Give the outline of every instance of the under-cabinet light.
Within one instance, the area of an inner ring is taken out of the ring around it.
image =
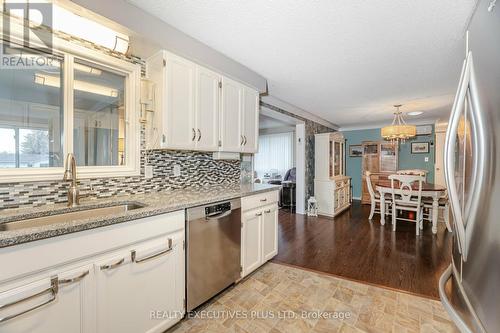
[[[129,48],[129,36],[125,34],[116,31],[104,25],[92,20],[79,15],[52,2],[52,24],[51,29],[56,32],[60,32],[92,43],[123,54],[126,54]],[[29,20],[36,25],[42,25],[43,18],[38,11],[34,10],[29,13]],[[12,9],[9,14],[19,18],[24,19],[24,10]],[[50,3],[50,1],[38,0],[36,2],[45,2]],[[30,0],[24,0],[29,5]]]
[[[114,51],[125,54],[128,50],[129,46],[129,36],[126,35],[113,30],[99,23],[78,15],[66,9],[56,5],[53,6],[53,29],[77,37],[87,40],[98,45],[103,46]]]

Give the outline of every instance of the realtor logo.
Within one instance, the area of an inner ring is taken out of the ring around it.
[[[12,69],[23,69],[37,67],[37,68],[51,66],[53,49],[53,39],[52,28],[53,12],[51,3],[21,2],[10,2],[4,1],[3,8],[2,32],[3,32],[0,67]]]

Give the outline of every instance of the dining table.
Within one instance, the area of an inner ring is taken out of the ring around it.
[[[422,198],[432,198],[433,201],[432,206],[432,214],[431,218],[432,224],[432,230],[433,234],[437,234],[437,228],[439,208],[439,200],[444,194],[446,190],[446,187],[436,184],[426,182],[422,182],[422,190],[421,194]],[[380,222],[383,226],[385,223],[385,194],[392,194],[391,180],[380,180],[375,185],[376,190],[380,193],[380,201],[381,217]],[[402,195],[402,190],[400,189],[399,182],[395,181],[394,187],[395,185],[394,193],[397,195]],[[412,191],[419,191],[419,185],[416,181],[412,185]]]

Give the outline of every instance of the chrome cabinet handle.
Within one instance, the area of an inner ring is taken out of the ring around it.
[[[162,142],[165,143],[166,141],[166,135],[164,134],[162,134]]]
[[[89,269],[81,274],[73,278],[67,279],[62,279],[58,280],[58,283],[61,284],[68,284],[77,282],[81,280],[87,276],[90,272]]]
[[[263,198],[265,199],[260,199],[261,202],[266,202],[267,200],[267,198]]]
[[[22,299],[11,302],[0,306],[0,310],[25,302],[46,294],[51,292],[51,298],[41,303],[35,305],[23,311],[4,317],[0,318],[0,323],[3,323],[22,315],[44,306],[55,301],[59,290],[59,285],[58,278],[59,277],[55,276],[51,278],[51,283],[50,287],[35,294],[26,297]]]
[[[201,139],[201,133],[200,129],[197,129],[198,133],[198,137],[197,141],[199,142]]]
[[[262,216],[262,212],[258,213],[254,214],[257,216]]]
[[[160,256],[168,253],[172,251],[173,249],[172,240],[170,237],[168,240],[168,248],[159,252],[149,256],[141,259],[137,259],[136,252],[136,250],[131,251],[131,257],[132,261],[136,263],[140,263],[156,258]]]
[[[243,145],[244,139],[243,135],[240,135],[241,140],[240,141],[240,146]]]
[[[244,137],[244,141],[243,145],[246,145],[247,143],[247,139],[245,135],[242,137]]]
[[[269,209],[264,211],[266,213],[270,213],[272,211]]]
[[[196,132],[194,128],[192,128],[192,141],[195,141],[196,137]]]
[[[113,269],[119,266],[124,263],[125,259],[126,258],[122,258],[116,262],[112,264],[108,264],[100,266],[100,269],[103,270]]]

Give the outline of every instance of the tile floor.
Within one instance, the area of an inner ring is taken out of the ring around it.
[[[222,332],[263,333],[332,332],[458,332],[450,320],[439,302],[432,300],[317,273],[273,263],[268,263],[237,285],[221,294],[197,314],[175,326],[167,333]]]

